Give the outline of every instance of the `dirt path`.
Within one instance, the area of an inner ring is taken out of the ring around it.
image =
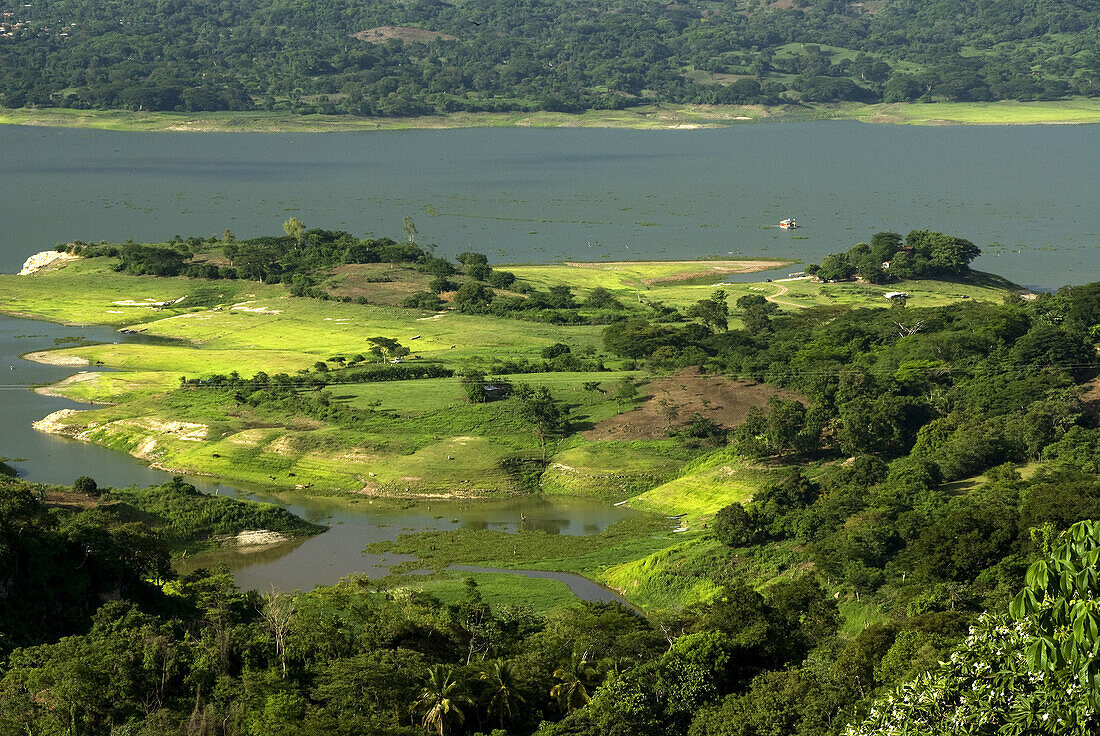
[[[802,309],[803,305],[788,301],[782,300],[778,298],[790,292],[787,286],[780,284],[776,284],[778,291],[773,295],[765,296],[766,300],[773,303]]]

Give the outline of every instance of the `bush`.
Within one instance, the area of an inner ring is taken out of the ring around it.
[[[73,482],[73,492],[95,497],[99,497],[100,493],[96,481],[88,476],[81,476]]]
[[[403,302],[404,308],[416,309],[428,311],[437,311],[441,308],[443,303],[436,294],[429,291],[421,291],[408,296]]]

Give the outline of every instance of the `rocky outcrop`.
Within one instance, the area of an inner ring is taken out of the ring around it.
[[[59,267],[64,265],[68,262],[79,259],[80,257],[69,253],[54,251],[43,251],[30,256],[24,263],[22,269],[18,275],[22,276],[34,274],[38,271],[51,266]]]

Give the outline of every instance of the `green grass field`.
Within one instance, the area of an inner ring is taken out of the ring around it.
[[[719,509],[732,503],[749,501],[759,486],[766,481],[767,471],[746,465],[729,447],[715,451],[684,467],[679,476],[631,499],[629,505],[633,508],[671,516],[681,516],[680,522],[683,527],[698,528]]]
[[[419,590],[437,597],[445,604],[452,604],[461,601],[466,593],[465,579],[474,579],[483,600],[495,609],[503,606],[524,607],[540,614],[580,605],[580,601],[564,583],[556,580],[526,577],[512,573],[448,572],[422,579],[417,576],[407,576],[399,587]]]
[[[612,502],[619,502],[644,492],[675,476],[682,465],[694,455],[672,440],[644,441],[587,441],[576,437],[552,457],[552,461],[542,476],[542,492],[553,495],[589,496]]]
[[[777,268],[793,262],[788,259],[762,259],[675,261],[574,262],[559,264],[533,265],[504,265],[500,267],[512,272],[519,278],[539,288],[546,288],[553,285],[566,284],[578,289],[590,289],[601,287],[621,293],[643,291],[661,284],[712,276],[717,280],[727,274],[746,273]]]
[[[741,296],[758,293],[786,309],[828,305],[890,307],[883,294],[900,290],[910,293],[909,305],[916,307],[942,306],[962,299],[1001,302],[1006,290],[1016,286],[981,273],[972,282],[954,282],[923,280],[911,280],[883,286],[853,282],[827,284],[808,279],[778,280],[768,283],[721,283],[723,266],[709,264],[758,263],[761,267],[774,268],[788,264],[792,273],[802,269],[788,261],[761,261],[693,261],[674,266],[663,263],[589,263],[574,265],[556,264],[541,266],[506,266],[518,277],[540,289],[555,284],[568,284],[580,294],[597,287],[608,289],[627,306],[634,306],[640,301],[649,302],[658,301],[682,309],[708,297],[718,288],[724,290],[731,305]]]
[[[425,313],[398,307],[290,297],[283,286],[248,282],[126,276],[112,271],[109,259],[84,259],[30,276],[0,276],[0,310],[71,323],[103,323],[140,332],[148,341],[61,348],[51,353],[115,369],[108,373],[85,372],[49,390],[83,401],[112,404],[63,419],[69,434],[133,454],[162,468],[221,476],[239,482],[268,487],[309,486],[314,493],[361,492],[370,494],[475,497],[530,489],[535,478],[509,475],[508,463],[541,456],[538,441],[511,401],[469,406],[457,378],[333,385],[333,400],[367,412],[371,421],[352,429],[208,401],[203,390],[171,394],[181,377],[199,378],[213,374],[296,373],[340,355],[348,359],[368,351],[368,337],[394,337],[414,351],[407,361],[432,360],[456,371],[473,366],[491,372],[494,359],[540,359],[541,349],[560,340],[583,352],[600,352],[602,326],[559,326],[453,312]],[[550,456],[539,486],[547,493],[590,496],[614,502],[630,499],[633,506],[665,515],[685,515],[685,524],[697,525],[724,504],[750,498],[763,474],[730,460],[678,472],[695,455],[672,441],[589,441],[578,434],[625,409],[609,398],[623,377],[644,378],[636,372],[607,371],[596,373],[548,373],[511,375],[512,382],[547,386],[570,407],[573,435],[548,447]],[[612,263],[512,267],[517,276],[540,289],[564,282],[581,298],[598,285],[613,291],[633,310],[637,295],[683,307],[710,296],[721,271],[770,266],[776,263],[693,261]],[[792,281],[724,285],[731,302],[743,294],[763,294],[787,310],[826,304],[886,307],[885,290],[906,289],[914,306],[946,304],[960,299],[1001,300],[1004,285],[984,276],[969,284],[923,281],[889,287]],[[171,420],[201,426],[200,436],[162,429]]]

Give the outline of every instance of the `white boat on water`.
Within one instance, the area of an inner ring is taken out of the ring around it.
[[[796,229],[798,226],[796,222],[793,218],[788,218],[780,221],[779,226],[783,229]]]

